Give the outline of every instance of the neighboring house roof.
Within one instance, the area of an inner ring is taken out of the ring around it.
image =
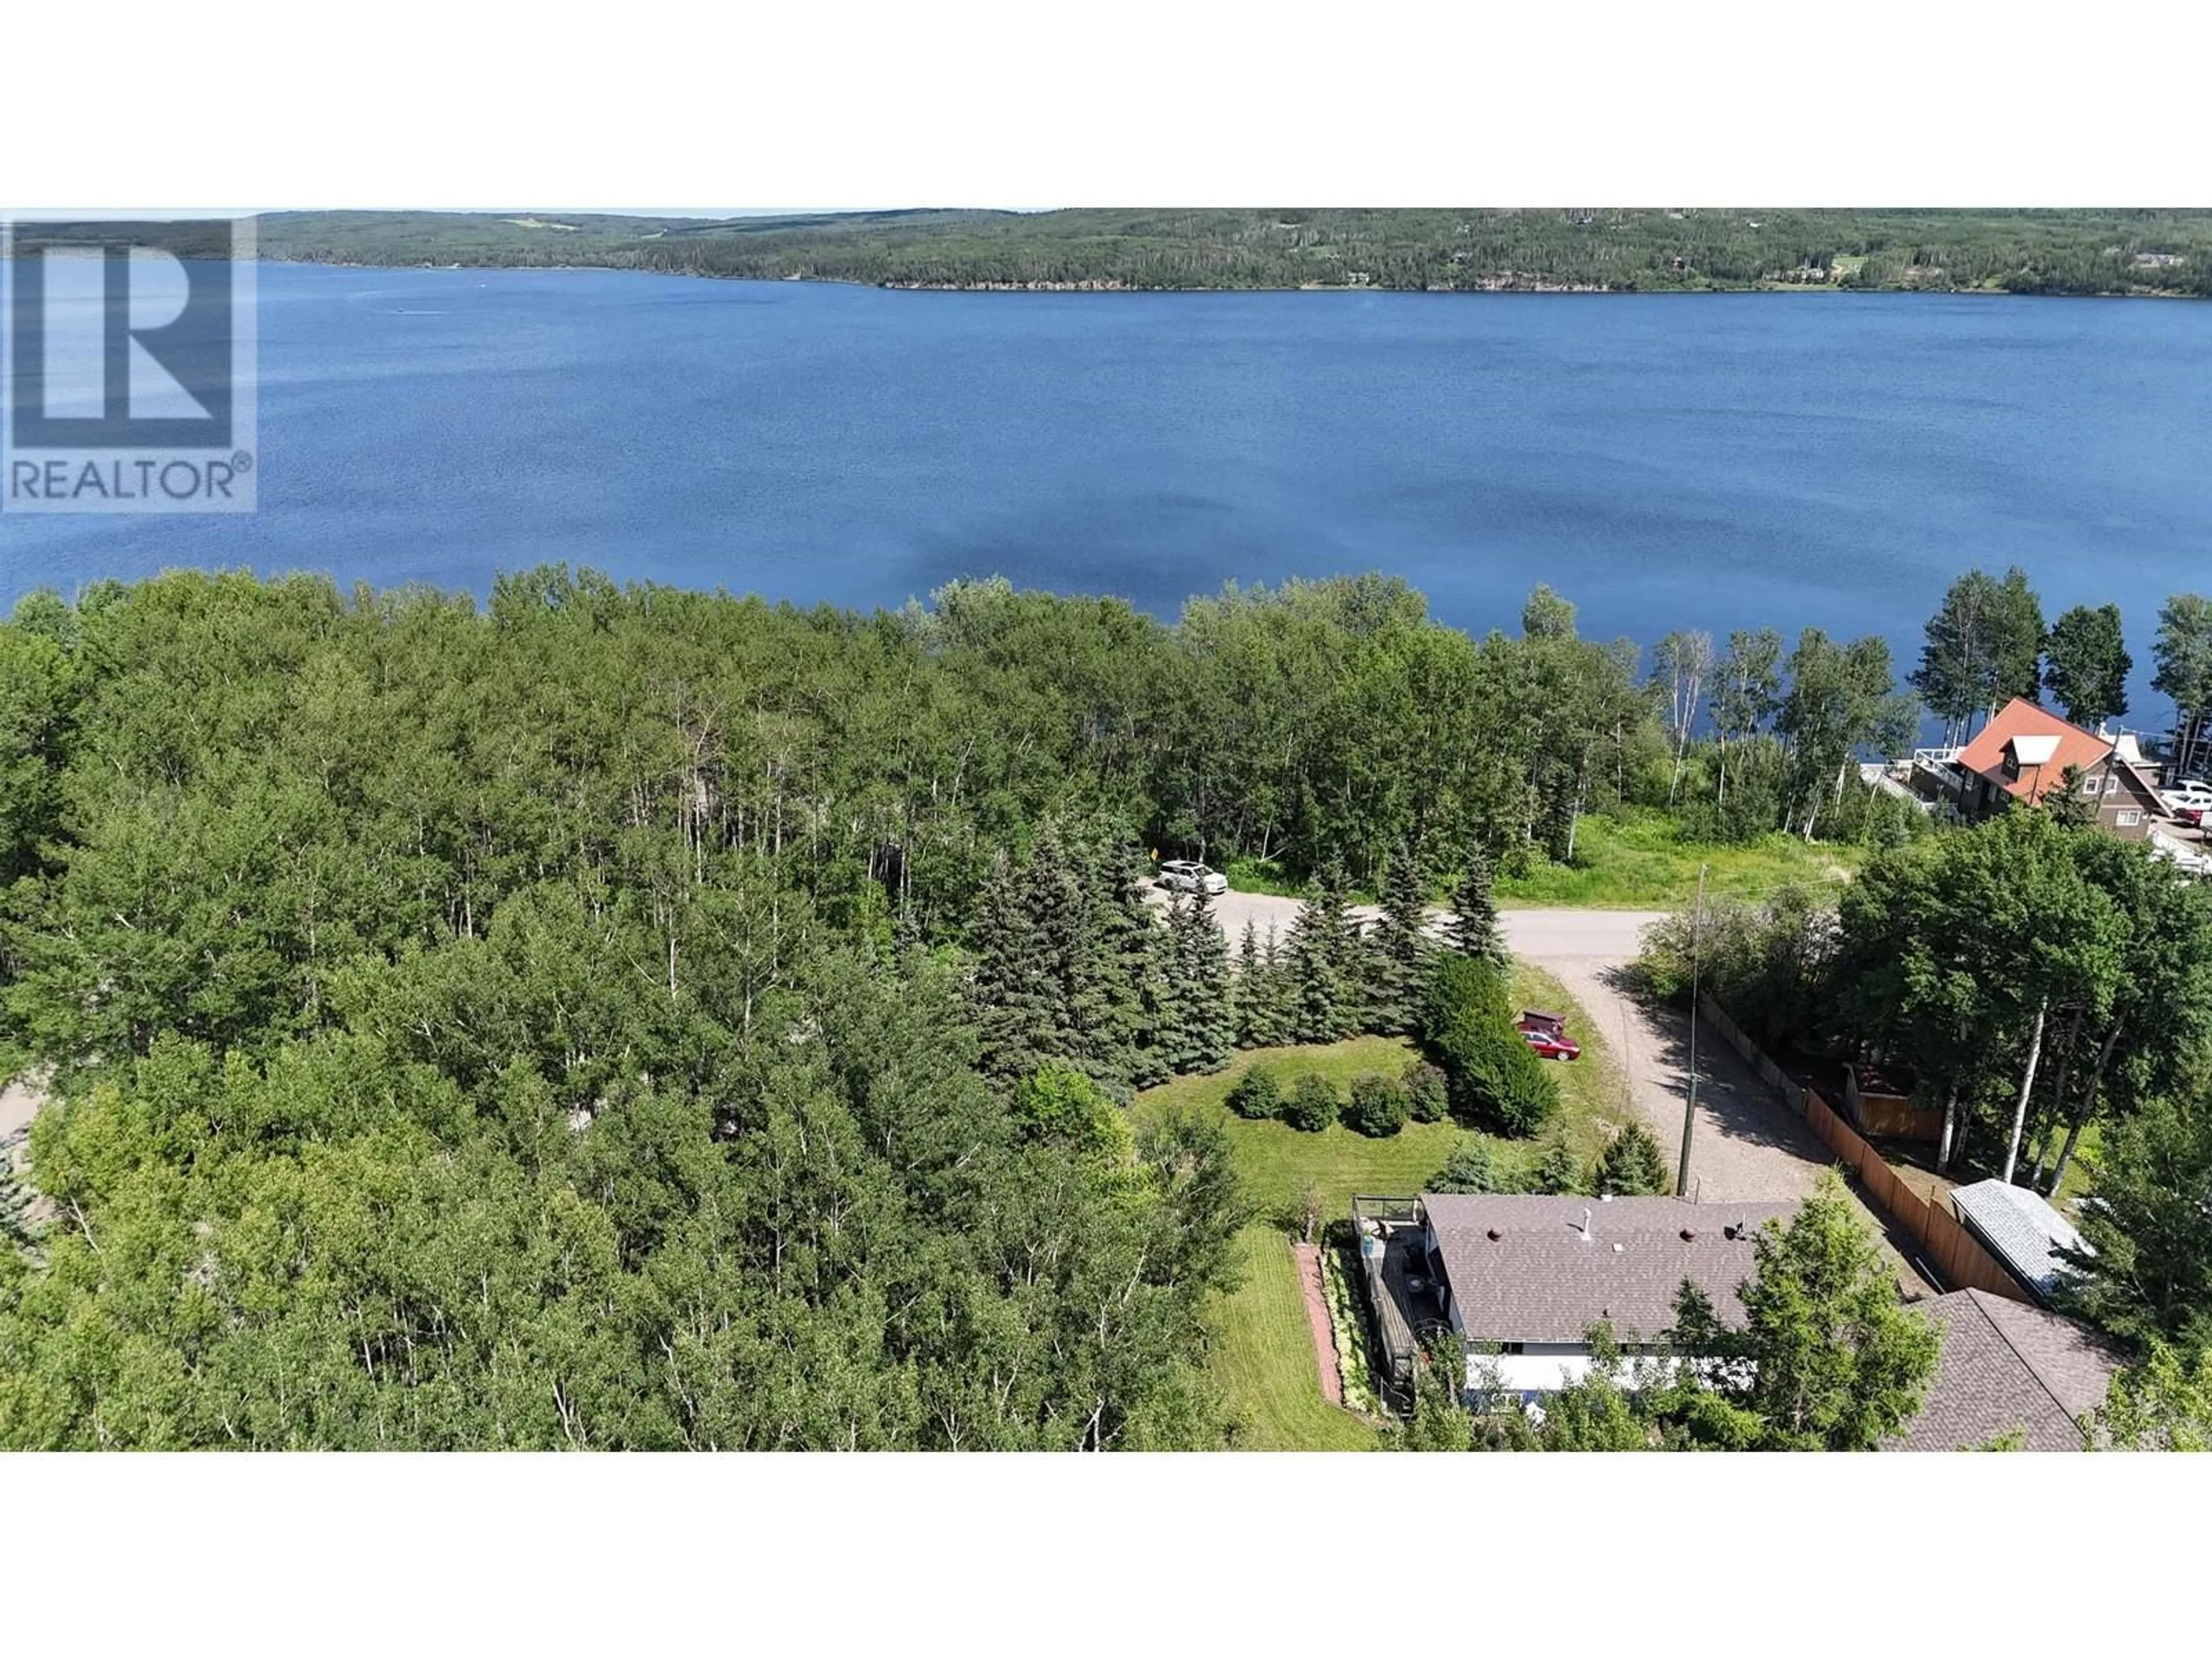
[[[2033,1191],[1992,1178],[1954,1189],[1950,1196],[1960,1218],[1981,1237],[2014,1275],[2039,1295],[2049,1296],[2063,1266],[2057,1252],[2061,1246],[2078,1250],[2084,1247],[2078,1231]]]
[[[2112,769],[2126,777],[2142,802],[2154,811],[2163,815],[2166,810],[2158,788],[2155,775],[2146,764],[2116,751],[2112,763]]]
[[[1957,757],[1956,764],[1966,771],[1984,776],[2017,799],[2032,805],[2062,785],[2069,766],[2087,771],[2112,752],[2111,742],[2069,722],[2026,699],[2014,698],[1994,717]],[[2008,751],[2017,764],[2017,775],[2008,776],[2005,763]]]
[[[1886,1450],[1948,1451],[1973,1449],[2016,1431],[2023,1436],[2022,1449],[2039,1451],[2081,1450],[2081,1417],[2103,1404],[2119,1358],[2087,1328],[2064,1317],[1974,1288],[1936,1297],[1918,1305],[1937,1325],[1942,1341],[1939,1364],[1922,1408],[1903,1431],[1885,1442]]]
[[[1690,1203],[1678,1199],[1430,1194],[1421,1198],[1463,1333],[1474,1341],[1581,1343],[1592,1324],[1606,1320],[1623,1339],[1652,1340],[1673,1324],[1677,1292],[1685,1278],[1698,1286],[1724,1321],[1740,1323],[1744,1311],[1736,1290],[1754,1271],[1753,1239],[1761,1223],[1793,1215],[1795,1204]],[[1587,1212],[1590,1236],[1586,1242],[1580,1229]]]

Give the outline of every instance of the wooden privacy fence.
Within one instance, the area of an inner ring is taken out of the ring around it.
[[[1806,1091],[1806,1121],[1843,1162],[1857,1174],[1869,1201],[1917,1240],[1928,1263],[1953,1289],[1976,1288],[2026,1304],[2033,1299],[1948,1211],[1923,1199],[1897,1175],[1878,1152],[1824,1102],[1817,1091]]]
[[[1802,1115],[1806,1113],[1806,1091],[1784,1072],[1739,1027],[1711,995],[1700,995],[1698,1004],[1701,1017],[1716,1027],[1744,1061],[1786,1101],[1792,1109]]]
[[[1856,1174],[1870,1203],[1918,1242],[1926,1261],[1952,1289],[1977,1288],[2020,1302],[2032,1303],[2032,1297],[1944,1206],[1925,1200],[1896,1174],[1885,1159],[1815,1090],[1801,1087],[1753,1042],[1710,995],[1699,997],[1699,1015],[1719,1030],[1726,1041],[1808,1124],[1844,1164]]]

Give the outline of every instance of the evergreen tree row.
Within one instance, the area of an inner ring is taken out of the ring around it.
[[[1425,932],[1425,884],[1413,858],[1401,848],[1388,867],[1381,915],[1370,928],[1354,920],[1341,860],[1325,859],[1285,939],[1245,927],[1233,959],[1208,895],[1175,896],[1161,926],[1146,896],[1149,861],[1127,828],[1102,819],[1075,824],[1056,819],[1044,826],[1023,854],[994,862],[969,933],[983,1072],[1006,1088],[1052,1063],[1076,1067],[1121,1100],[1170,1076],[1222,1070],[1236,1049],[1337,1042],[1364,1032],[1397,1035],[1418,1031],[1437,944]],[[1453,945],[1496,968],[1505,964],[1486,862],[1478,860],[1460,890]]]

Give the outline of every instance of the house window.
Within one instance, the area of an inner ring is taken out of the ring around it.
[[[2123,810],[2117,814],[2115,823],[2119,827],[2132,827],[2139,823],[2142,817],[2140,810]]]
[[[1519,1355],[1524,1352],[1524,1343],[1518,1341],[1510,1341],[1500,1344],[1500,1352],[1508,1355]]]
[[[2103,793],[2111,794],[2118,793],[2120,787],[2120,780],[2117,774],[2106,777]]]
[[[2086,796],[2095,796],[2102,793],[2102,786],[2100,780],[2094,776],[2084,781],[2081,792]]]

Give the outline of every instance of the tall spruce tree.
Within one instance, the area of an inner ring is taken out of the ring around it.
[[[1049,1060],[1072,1058],[1079,1046],[1073,1028],[1069,994],[1073,968],[1073,951],[1063,954],[1047,932],[1039,911],[1048,907],[1058,914],[1080,905],[1073,882],[1047,906],[1040,906],[1034,887],[1035,863],[1000,857],[985,883],[971,939],[978,959],[973,980],[981,1071],[1002,1086],[1008,1086]]]
[[[1152,908],[1145,900],[1146,861],[1141,847],[1117,826],[1085,849],[1085,884],[1088,898],[1085,994],[1082,1002],[1086,1043],[1085,1069],[1118,1095],[1163,1080],[1166,1073],[1154,1027],[1159,1010],[1158,938],[1160,930]]]
[[[1234,1048],[1235,1027],[1226,940],[1212,910],[1210,896],[1201,892],[1188,902],[1176,905],[1171,918],[1176,965],[1174,992],[1181,1004],[1177,1025],[1181,1048],[1170,1062],[1177,1073],[1212,1073],[1227,1066]]]
[[[1264,999],[1266,991],[1261,976],[1264,971],[1255,924],[1248,918],[1240,935],[1232,995],[1237,1044],[1243,1048],[1262,1046],[1265,1016]]]
[[[1372,1028],[1392,1034],[1411,1031],[1419,1023],[1429,959],[1434,947],[1423,931],[1425,919],[1425,882],[1409,847],[1401,840],[1389,863],[1382,897],[1382,915],[1374,935],[1372,974],[1375,988]]]
[[[1479,849],[1470,853],[1467,869],[1454,895],[1454,915],[1447,933],[1451,948],[1466,956],[1505,969],[1510,964],[1492,894],[1493,870],[1486,855]]]
[[[1274,923],[1271,921],[1261,946],[1260,985],[1255,997],[1253,1029],[1257,1047],[1280,1047],[1297,1040],[1299,996],[1291,958]]]
[[[1293,923],[1287,950],[1297,995],[1296,1030],[1297,1041],[1330,1043],[1357,1030],[1364,1004],[1363,988],[1346,970],[1356,941],[1348,912],[1341,862],[1332,857],[1317,871]]]

